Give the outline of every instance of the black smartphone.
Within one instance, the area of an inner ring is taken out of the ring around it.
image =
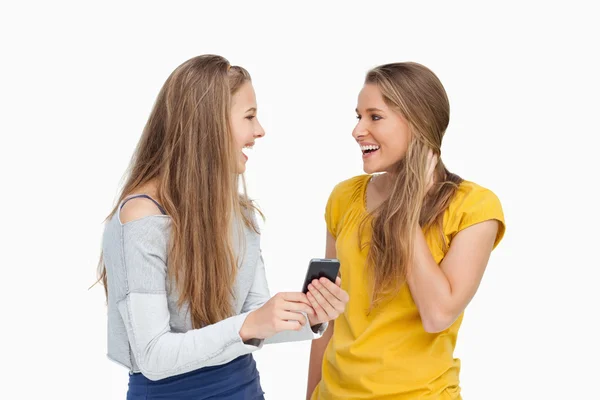
[[[323,259],[315,258],[310,260],[308,268],[304,282],[302,292],[306,294],[308,291],[308,286],[314,279],[318,279],[324,277],[335,283],[340,267],[340,263],[338,259]]]

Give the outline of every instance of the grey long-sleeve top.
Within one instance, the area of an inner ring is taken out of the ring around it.
[[[270,297],[262,258],[260,252],[260,235],[244,226],[244,242],[241,246],[239,240],[234,240],[235,247],[245,252],[240,259],[235,286],[234,316],[200,329],[193,329],[187,306],[177,307],[178,295],[167,274],[167,259],[170,228],[170,217],[163,215],[155,215],[122,224],[118,212],[106,224],[103,239],[103,256],[107,271],[108,287],[108,357],[135,372],[140,372],[150,380],[158,380],[208,366],[224,364],[242,355],[250,353],[262,347],[263,341],[257,341],[255,345],[245,344],[239,336],[240,329],[249,313],[263,305]],[[264,341],[270,343],[315,339],[321,336],[328,324],[323,324],[315,335],[307,322],[300,331],[284,331]]]

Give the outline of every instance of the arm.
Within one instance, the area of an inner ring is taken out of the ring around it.
[[[121,213],[123,221],[123,255],[128,291],[126,296],[117,303],[118,309],[125,324],[132,353],[140,370],[148,379],[157,380],[187,372],[207,366],[225,363],[239,356],[254,351],[257,347],[244,344],[239,334],[247,314],[238,315],[199,329],[194,329],[184,333],[171,332],[167,296],[167,267],[166,263],[168,235],[170,220],[166,218],[143,218],[150,215],[139,215],[139,209],[134,208],[136,203],[147,201],[135,199],[126,204]]]
[[[332,320],[328,328],[321,338],[312,342],[309,365],[307,389],[307,399],[309,399],[320,381],[322,376],[322,362],[324,353],[330,340],[333,335],[334,327],[334,323]],[[336,247],[336,242],[334,237],[327,231],[326,244],[326,258],[337,258]]]
[[[262,255],[257,262],[254,280],[250,290],[242,308],[242,313],[252,311],[261,307],[269,301],[271,297],[266,277],[266,274]],[[264,340],[264,344],[271,344],[276,343],[309,340],[321,337],[327,327],[327,323],[323,324],[317,332],[313,332],[310,326],[306,323],[300,327],[298,331],[290,330],[280,332]],[[262,340],[251,339],[250,342],[262,346],[263,342]],[[275,296],[287,297],[285,293],[280,293]],[[308,316],[303,312],[305,319]],[[310,304],[307,301],[306,303],[310,308]],[[302,295],[301,292],[296,295]]]
[[[428,247],[421,227],[416,227],[414,258],[407,279],[412,296],[419,310],[424,328],[428,333],[435,333],[447,329],[458,317],[462,313],[477,291],[482,278],[495,242],[499,223],[495,220],[487,220],[471,226],[459,232],[453,239],[449,250],[440,265],[436,263]]]
[[[307,394],[306,396],[307,400],[311,398],[312,394],[321,380],[322,376],[322,365],[324,353],[333,334],[334,328],[334,321],[331,321],[327,329],[321,338],[314,340],[311,345],[307,386]]]

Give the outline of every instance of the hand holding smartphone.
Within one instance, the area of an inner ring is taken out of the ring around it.
[[[309,264],[302,290],[306,295],[316,315],[309,317],[309,321],[315,333],[324,322],[335,320],[344,311],[349,298],[349,294],[336,284],[340,267],[340,261],[337,259],[329,259],[312,259]],[[322,278],[327,279],[321,282]]]

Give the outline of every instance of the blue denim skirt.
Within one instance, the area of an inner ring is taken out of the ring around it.
[[[139,373],[130,374],[127,400],[148,400],[152,399],[189,400],[213,400],[217,399],[224,400],[264,400],[264,393],[261,388],[259,374],[256,368],[256,364],[251,353],[237,358],[227,364],[202,368],[183,374],[156,381],[151,381]]]

